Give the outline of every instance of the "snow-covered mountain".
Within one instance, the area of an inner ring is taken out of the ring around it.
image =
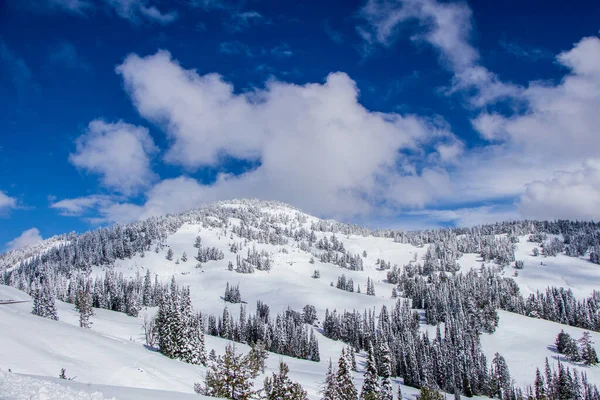
[[[559,372],[558,360],[571,371],[585,372],[588,383],[600,385],[600,368],[569,359],[554,348],[555,337],[562,329],[577,340],[588,329],[594,342],[600,343],[600,286],[599,244],[600,225],[592,223],[520,221],[462,229],[411,232],[376,230],[316,218],[282,203],[253,200],[236,200],[212,204],[180,215],[165,216],[76,235],[64,235],[0,257],[0,300],[20,300],[28,302],[0,306],[0,370],[0,398],[18,398],[20,386],[28,393],[66,398],[97,392],[92,398],[151,398],[146,389],[155,390],[156,398],[185,398],[194,391],[194,383],[202,381],[208,367],[172,359],[147,346],[142,324],[156,314],[158,299],[173,281],[189,291],[193,309],[202,313],[206,350],[222,354],[229,339],[238,340],[237,350],[247,354],[251,340],[239,333],[225,334],[221,325],[225,307],[236,327],[243,306],[246,320],[257,314],[257,301],[268,306],[275,330],[297,316],[302,319],[314,307],[317,319],[312,325],[300,320],[300,335],[312,333],[318,341],[319,361],[300,350],[294,357],[271,352],[265,371],[255,379],[257,388],[283,361],[290,366],[290,377],[302,385],[311,399],[319,399],[330,359],[335,363],[349,340],[356,349],[357,370],[353,379],[358,390],[362,386],[367,342],[389,345],[392,359],[394,394],[398,385],[422,386],[426,380],[429,385],[451,392],[449,370],[473,380],[474,396],[486,396],[475,381],[489,368],[497,352],[504,357],[515,387],[525,390],[533,384],[537,367],[543,374],[546,358],[552,370]],[[46,285],[55,297],[58,321],[33,315],[31,298]],[[95,308],[90,330],[81,328],[79,313],[74,306],[79,289],[87,290]],[[432,366],[433,360],[442,359],[471,369],[476,355],[459,354],[464,341],[487,360],[478,371],[459,371],[457,366]],[[420,326],[412,339],[404,337],[412,331],[402,325],[402,310],[418,315]],[[265,337],[273,339],[269,349],[288,355],[296,351],[290,343],[286,348],[266,332]],[[226,287],[239,289],[241,304],[226,302]],[[419,391],[416,387],[402,386],[403,398],[414,398]],[[63,395],[52,395],[57,385],[70,386]],[[73,380],[56,379],[63,367]],[[460,343],[450,343],[453,333],[463,337]]]

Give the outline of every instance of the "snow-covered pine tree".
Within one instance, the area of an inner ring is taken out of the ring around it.
[[[258,375],[259,371],[263,373],[265,372],[266,361],[268,358],[269,354],[263,342],[259,339],[257,342],[252,345],[247,357],[249,365],[255,376]]]
[[[336,399],[343,400],[356,400],[358,396],[356,388],[353,381],[351,363],[345,349],[343,348],[338,361],[338,368],[336,377],[337,385],[337,395]]]
[[[308,400],[307,394],[300,384],[291,380],[288,376],[289,368],[284,362],[280,362],[279,367],[279,373],[273,373],[271,378],[267,377],[264,381],[264,400]]]
[[[372,344],[369,342],[367,354],[367,359],[365,367],[364,380],[360,396],[360,400],[378,400],[380,390],[378,380],[378,376],[377,371]]]
[[[191,302],[190,289],[188,287],[182,290],[180,313],[179,314],[180,319],[179,324],[181,331],[181,337],[179,341],[180,347],[178,351],[180,359],[185,362],[193,364],[201,364],[206,365],[206,352],[205,347],[204,334],[201,329],[198,318],[194,315]]]
[[[393,388],[391,380],[392,364],[391,357],[391,353],[387,342],[383,341],[379,347],[381,362],[379,366],[379,374],[381,377],[380,395],[379,400],[393,400]]]
[[[171,248],[168,249],[168,250],[165,258],[170,261],[172,261],[174,256],[173,252]]]
[[[225,347],[225,355],[217,357],[217,361],[210,364],[206,372],[204,385],[199,384],[195,384],[195,391],[200,394],[215,397],[222,397],[239,400],[251,400],[257,393],[253,388],[253,383],[252,378],[253,374],[246,357],[237,353],[235,345],[229,344]]]
[[[592,342],[590,333],[588,331],[584,331],[581,338],[578,340],[580,347],[581,351],[580,351],[583,362],[587,365],[595,365],[599,363],[598,357],[596,352],[593,346],[592,346],[594,342]]]
[[[54,320],[59,320],[55,303],[55,296],[50,287],[48,280],[44,275],[37,284],[32,293],[33,299],[33,305],[32,314]]]
[[[331,359],[329,361],[328,370],[323,387],[320,393],[322,394],[321,400],[339,400],[338,391],[338,384],[336,376],[336,372],[333,367]]]
[[[493,397],[498,396],[501,400],[503,397],[511,392],[511,379],[508,367],[504,358],[499,353],[495,353],[492,363],[490,373],[490,396]]]
[[[91,328],[92,323],[89,318],[95,314],[92,307],[92,297],[91,290],[86,284],[86,287],[80,287],[77,292],[76,299],[76,308],[79,313],[79,319],[80,327],[87,329]]]
[[[308,360],[319,362],[320,360],[320,354],[318,341],[315,335],[313,330],[311,328],[309,341]]]

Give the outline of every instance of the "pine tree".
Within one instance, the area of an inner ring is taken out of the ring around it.
[[[48,280],[43,277],[32,293],[33,299],[33,305],[32,314],[54,320],[59,320],[55,303],[55,296],[50,288]]]
[[[168,249],[168,250],[165,258],[170,261],[174,260],[173,259],[173,255],[174,256],[173,252],[171,248]]]
[[[588,331],[584,331],[581,338],[580,337],[579,342],[581,349],[581,357],[583,361],[586,365],[595,365],[599,363],[598,357],[596,352],[593,346],[592,346],[594,342],[592,342],[590,333]]]
[[[438,391],[434,389],[425,386],[420,389],[419,395],[417,397],[418,400],[444,400],[444,396]]]
[[[490,375],[490,391],[491,396],[498,396],[498,398],[504,398],[504,395],[510,392],[511,388],[511,380],[509,371],[505,359],[498,353],[496,353],[492,362],[491,370]]]
[[[258,375],[259,371],[263,373],[265,372],[266,361],[269,355],[269,354],[263,342],[259,339],[258,341],[251,346],[251,349],[247,356],[249,365],[254,375]]]
[[[367,359],[365,367],[364,380],[360,396],[360,400],[378,400],[380,390],[378,382],[378,377],[372,345],[369,341]]]
[[[76,308],[79,312],[79,317],[80,327],[87,329],[91,328],[92,323],[89,318],[95,314],[92,307],[92,295],[89,288],[81,288],[77,291],[76,300]]]
[[[257,392],[253,390],[253,383],[252,378],[253,374],[246,357],[237,353],[235,345],[228,344],[225,349],[225,354],[218,357],[216,362],[210,364],[206,373],[204,385],[196,384],[194,389],[198,393],[215,397],[222,397],[239,400],[248,400],[253,398]]]
[[[300,384],[292,381],[288,376],[289,368],[284,362],[280,362],[279,367],[279,373],[273,373],[271,378],[267,377],[264,382],[265,400],[308,400],[307,394]]]
[[[386,342],[382,342],[382,343],[379,347],[381,362],[379,366],[379,374],[382,378],[381,385],[380,400],[393,400],[393,389],[391,379],[391,355],[389,347]]]
[[[560,330],[562,331],[557,335],[557,337],[555,341],[555,345],[557,350],[560,354],[564,354],[567,348],[569,342],[572,340],[570,335],[569,334],[564,332],[564,330]]]
[[[536,370],[536,375],[534,383],[535,391],[535,399],[538,400],[542,400],[546,399],[546,391],[545,387],[544,380],[540,371],[538,367]]]
[[[346,353],[345,349],[342,349],[342,352],[339,358],[338,363],[338,368],[336,377],[337,385],[337,399],[342,400],[357,400],[358,394],[355,386],[353,380],[351,368],[351,364]]]
[[[322,396],[320,400],[339,400],[338,391],[338,383],[336,377],[336,372],[333,368],[331,358],[329,361],[328,370],[323,387],[321,391]]]
[[[187,262],[188,259],[187,256],[186,252],[184,251],[181,257],[181,261],[183,262]]]

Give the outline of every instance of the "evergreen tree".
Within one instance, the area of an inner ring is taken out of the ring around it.
[[[54,320],[59,320],[55,303],[55,296],[53,292],[50,288],[48,280],[44,276],[38,284],[36,289],[34,289],[32,293],[33,299],[33,305],[32,314]]]
[[[378,382],[378,376],[373,352],[373,348],[370,342],[369,342],[366,365],[365,364],[364,380],[360,396],[360,400],[378,400],[380,390]]]
[[[338,384],[336,376],[336,372],[333,368],[331,359],[329,360],[328,371],[321,392],[322,395],[321,400],[339,400],[338,391]]]
[[[259,339],[258,341],[251,346],[251,349],[247,356],[249,365],[254,374],[257,375],[259,371],[263,373],[265,372],[266,361],[269,355],[263,342]]]
[[[536,370],[536,375],[534,383],[535,395],[535,400],[542,400],[546,399],[546,390],[544,382],[544,380],[540,371],[538,367]]]
[[[596,352],[593,346],[593,342],[592,342],[590,333],[588,331],[584,331],[581,338],[579,339],[579,343],[581,350],[581,357],[583,361],[586,365],[595,365],[599,363],[598,357]]]
[[[248,400],[254,398],[257,392],[253,390],[253,383],[252,379],[253,373],[248,363],[247,358],[242,355],[237,353],[235,345],[228,344],[225,349],[225,355],[217,357],[217,361],[210,364],[206,373],[205,378],[204,385],[195,384],[195,391],[200,394],[215,397],[223,397],[238,400]]]
[[[557,335],[555,342],[555,345],[557,350],[560,354],[564,354],[570,341],[572,340],[570,335],[569,334],[564,332],[564,330],[560,330],[562,331]]]
[[[444,400],[444,396],[437,390],[425,386],[420,389],[419,395],[417,397],[418,400]]]
[[[279,373],[273,373],[271,378],[267,377],[264,382],[264,391],[265,393],[264,400],[308,400],[307,394],[300,384],[292,381],[288,376],[289,368],[284,362],[280,362],[279,367]]]
[[[382,379],[381,382],[381,387],[380,400],[393,400],[393,389],[391,379],[392,366],[391,363],[391,355],[389,347],[386,342],[381,342],[383,343],[379,346],[380,358],[380,363],[378,372]]]
[[[342,352],[339,358],[338,363],[338,368],[336,377],[337,387],[337,399],[342,400],[356,400],[358,396],[356,388],[354,384],[352,375],[351,364],[346,353],[345,349],[342,349]]]
[[[80,327],[87,329],[91,328],[92,323],[89,318],[95,314],[92,307],[92,295],[90,289],[81,287],[77,292],[77,297],[75,305],[77,310],[79,311],[79,319]]]
[[[496,353],[492,362],[490,374],[490,394],[492,397],[496,396],[501,399],[511,391],[511,380],[509,370],[505,360],[499,353]]]
[[[173,259],[173,255],[174,256],[173,252],[171,248],[168,249],[168,250],[165,258],[170,261],[174,260]]]

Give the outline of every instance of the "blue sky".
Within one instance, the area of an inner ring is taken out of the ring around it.
[[[600,212],[600,162],[598,156],[600,116],[600,9],[592,1],[558,2],[393,0],[305,2],[200,0],[8,0],[0,4],[0,234],[0,244],[9,249],[63,232],[88,230],[100,225],[184,211],[200,204],[235,197],[256,197],[285,201],[310,213],[374,226],[406,228],[463,225],[519,218],[554,219],[598,219]]]

